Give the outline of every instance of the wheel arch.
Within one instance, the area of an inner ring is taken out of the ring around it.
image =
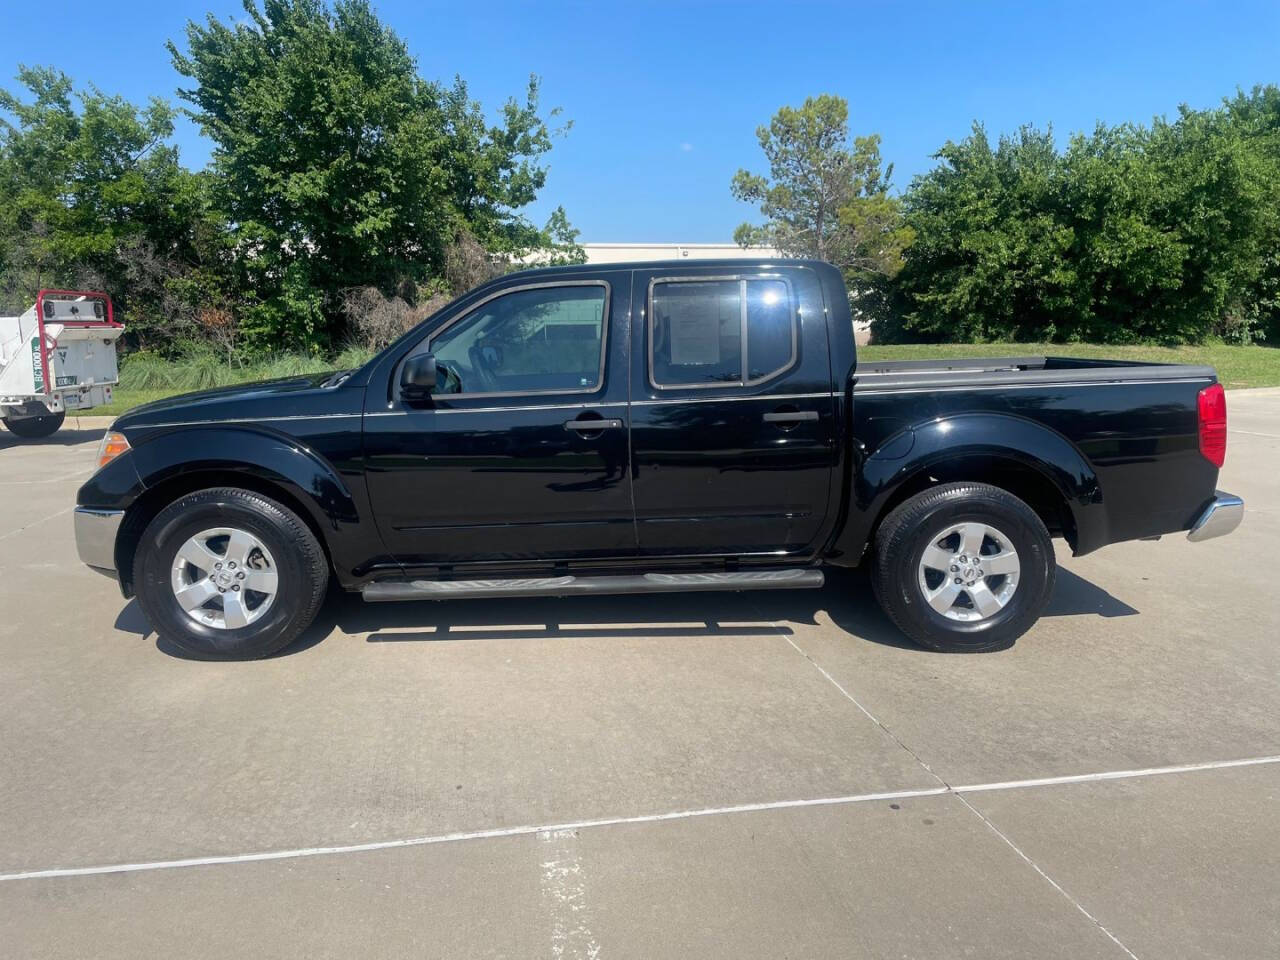
[[[325,460],[293,438],[287,438],[252,429],[198,428],[171,433],[139,442],[130,452],[144,490],[128,507],[116,541],[115,556],[122,589],[131,596],[135,550],[148,523],[167,505],[194,491],[219,487],[233,487],[255,492],[275,500],[299,516],[316,536],[332,570],[335,538],[341,538],[361,521],[355,500],[340,477]],[[194,446],[202,450],[200,458],[190,456]]]
[[[1077,555],[1091,551],[1106,542],[1106,522],[1100,483],[1089,461],[1069,440],[1045,425],[1023,418],[1000,414],[971,414],[933,420],[894,435],[865,457],[851,484],[849,520],[832,544],[832,563],[857,564],[885,517],[902,502],[929,488],[955,482],[982,482],[1005,490],[1029,504],[1053,535],[1063,536]]]
[[[121,586],[126,596],[132,596],[134,588],[133,569],[137,546],[146,527],[165,507],[184,496],[202,490],[227,487],[241,489],[265,496],[288,508],[304,522],[316,537],[331,569],[333,560],[323,528],[303,502],[284,485],[256,474],[218,469],[208,469],[177,474],[154,486],[147,488],[127,510],[115,543],[115,560]]]

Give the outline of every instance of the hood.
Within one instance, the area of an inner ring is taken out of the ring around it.
[[[291,416],[304,416],[314,411],[319,396],[329,390],[321,385],[333,374],[330,372],[216,388],[169,397],[136,407],[119,417],[113,425],[113,430],[162,424],[214,422],[231,419],[252,419]]]

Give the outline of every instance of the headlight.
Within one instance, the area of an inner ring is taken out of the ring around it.
[[[130,444],[123,434],[116,432],[108,431],[101,440],[98,450],[97,466],[100,470],[113,460],[130,449]]]

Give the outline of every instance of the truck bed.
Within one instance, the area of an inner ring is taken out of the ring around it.
[[[859,394],[928,390],[1049,385],[1077,385],[1215,379],[1213,367],[1206,366],[1051,356],[1015,356],[989,358],[885,361],[859,361],[853,376],[855,392]]]
[[[1199,452],[1197,394],[1217,380],[1212,367],[1064,357],[1016,357],[893,361],[856,364],[853,374],[853,433],[871,463],[864,472],[879,464],[896,474],[902,456],[920,457],[935,424],[948,424],[934,439],[937,477],[949,470],[990,470],[996,445],[1010,443],[1009,460],[1073,463],[1061,476],[1091,477],[1091,488],[1074,490],[1071,502],[1089,505],[1090,522],[1078,517],[1075,530],[1063,529],[1078,555],[1112,542],[1142,538],[1188,529],[1213,493],[1218,469]],[[1026,423],[1049,429],[1048,437],[1015,437]],[[959,424],[972,431],[985,421],[982,437],[965,435]],[[1064,445],[1056,459],[1047,450],[1060,440]]]

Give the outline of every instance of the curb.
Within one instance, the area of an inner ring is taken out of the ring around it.
[[[1249,397],[1253,396],[1260,397],[1280,397],[1280,387],[1257,387],[1259,388],[1227,389],[1228,397]]]
[[[87,430],[106,429],[117,419],[112,416],[87,416],[83,417],[68,417],[64,426],[79,430]]]

